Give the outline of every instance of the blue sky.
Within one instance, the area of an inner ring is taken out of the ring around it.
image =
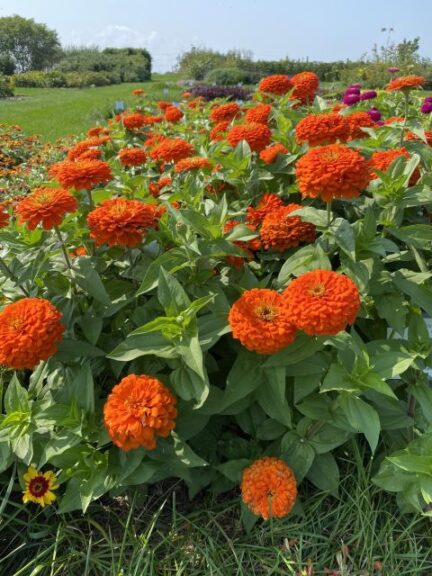
[[[421,54],[432,58],[432,37],[430,30],[432,19],[432,2],[428,0],[361,0],[356,2],[344,0],[72,0],[0,0],[0,16],[16,14],[40,21],[57,30],[63,44],[111,46],[144,46],[150,50],[154,58],[154,69],[158,71],[169,70],[175,65],[177,55],[192,45],[225,51],[232,48],[251,50],[255,58],[276,59],[284,57],[325,60],[354,59],[369,51],[375,43],[386,43],[388,32],[381,32],[382,28],[394,28],[391,37],[393,41],[421,36]]]

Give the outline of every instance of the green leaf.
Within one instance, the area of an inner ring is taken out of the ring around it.
[[[388,293],[383,295],[379,295],[375,300],[375,306],[380,318],[386,320],[390,327],[394,329],[399,333],[402,333],[405,328],[408,309],[406,305],[406,301],[402,294],[398,293]]]
[[[387,460],[399,468],[413,474],[424,474],[432,477],[432,455],[422,455],[412,454],[407,450],[386,458]]]
[[[260,368],[263,362],[263,357],[245,350],[242,350],[238,355],[227,377],[227,383],[223,397],[222,406],[219,410],[224,410],[233,404],[246,397],[254,391],[264,380],[264,375]]]
[[[208,464],[204,459],[200,457],[193,451],[191,447],[186,444],[174,431],[171,434],[174,444],[174,451],[179,461],[187,467],[192,468],[199,467],[208,466]]]
[[[432,423],[432,389],[430,386],[423,384],[417,384],[419,383],[409,386],[409,391],[416,399],[420,405],[422,411],[424,416],[428,423]]]
[[[246,467],[250,464],[250,460],[246,459],[240,459],[236,460],[231,460],[222,464],[218,465],[216,468],[226,477],[234,483],[238,485],[241,481],[243,472]]]
[[[185,267],[189,266],[188,256],[179,249],[174,249],[163,253],[154,260],[148,267],[141,284],[136,294],[139,295],[147,292],[158,286],[158,282],[161,266],[169,273],[173,273]]]
[[[167,316],[176,316],[180,314],[182,310],[186,309],[191,303],[189,298],[179,282],[173,275],[169,273],[162,267],[161,267],[159,272],[158,297],[160,303],[164,309]]]
[[[77,406],[82,408],[89,413],[94,413],[95,407],[95,400],[93,376],[90,362],[85,362],[82,366],[73,369],[71,387],[73,395],[73,398]]]
[[[21,385],[15,373],[14,374],[9,384],[4,397],[4,403],[5,409],[8,414],[14,412],[30,413],[30,407],[27,390]]]
[[[334,234],[335,240],[337,244],[341,249],[346,254],[353,260],[357,259],[356,258],[355,249],[355,239],[354,232],[350,224],[347,220],[341,218],[337,218],[331,225],[330,232]]]
[[[338,490],[340,479],[340,472],[336,461],[333,455],[329,453],[315,455],[316,456],[307,474],[307,478],[318,488],[323,491],[328,492],[337,497],[338,495]]]
[[[77,320],[78,325],[82,328],[83,334],[91,344],[95,345],[98,340],[102,330],[103,324],[103,319],[91,313],[87,313]]]
[[[375,451],[378,441],[381,427],[378,414],[372,406],[358,397],[347,394],[342,394],[339,399],[339,403],[350,425],[359,432],[364,434],[373,452]]]
[[[63,362],[69,362],[79,357],[86,358],[100,357],[105,356],[105,352],[99,348],[93,346],[87,342],[64,338],[58,345],[58,350],[56,354],[56,358]]]
[[[350,373],[342,366],[338,364],[332,364],[321,386],[321,392],[327,392],[333,390],[351,392],[355,392],[359,390],[359,386],[356,381],[352,378]]]
[[[327,219],[328,219],[326,210],[319,210],[315,208],[311,207],[304,207],[294,211],[290,213],[290,216],[299,216],[302,221],[314,224],[316,226],[323,228],[327,228]]]
[[[259,404],[270,417],[291,429],[292,424],[291,419],[291,410],[286,395],[286,372],[285,367],[280,366],[276,367],[264,369],[265,382],[256,390],[256,396]]]
[[[80,257],[75,261],[72,274],[76,283],[88,294],[101,303],[107,305],[111,305],[111,300],[98,273],[95,269],[93,259],[90,257]]]
[[[196,400],[195,408],[198,408],[202,406],[207,398],[209,393],[209,385],[208,378],[202,378],[194,371],[187,366],[181,366],[170,373],[170,377],[174,390],[179,397],[187,401]]]
[[[281,442],[281,456],[293,470],[297,483],[299,484],[307,474],[315,458],[315,451],[310,443],[305,439],[300,437],[296,432],[291,431],[286,433]]]
[[[256,431],[256,438],[263,440],[273,440],[282,436],[286,431],[286,426],[275,420],[271,419],[266,419],[259,425]]]
[[[380,350],[378,354],[370,356],[370,364],[376,374],[382,378],[389,379],[403,373],[412,365],[415,360],[415,356],[405,351],[388,351]]]
[[[286,260],[281,269],[278,276],[278,284],[280,287],[284,286],[288,283],[292,276],[296,277],[309,271],[320,269],[330,270],[332,269],[330,261],[319,244],[315,244],[306,246],[295,251],[295,253]]]
[[[412,276],[409,278],[404,277],[399,271],[393,274],[393,281],[396,287],[410,297],[412,301],[426,311],[429,316],[432,316],[432,290],[425,286],[421,286],[416,282],[416,278]]]
[[[271,355],[269,359],[265,361],[263,365],[266,369],[268,367],[287,366],[293,364],[297,364],[315,354],[324,347],[323,340],[308,336],[302,333],[298,333],[294,342],[276,354]]]
[[[173,358],[178,355],[172,343],[159,333],[151,333],[142,335],[130,336],[122,343],[115,348],[107,357],[114,360],[127,362],[144,355],[155,355],[164,358]]]

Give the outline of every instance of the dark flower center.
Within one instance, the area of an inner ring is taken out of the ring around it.
[[[49,488],[48,480],[43,476],[37,476],[30,480],[29,486],[29,490],[31,494],[35,497],[41,497],[45,495]]]
[[[325,286],[321,283],[309,287],[308,291],[309,295],[313,296],[314,297],[321,297],[325,295],[326,291]]]

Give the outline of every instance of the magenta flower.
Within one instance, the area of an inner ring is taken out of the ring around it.
[[[432,113],[432,101],[425,101],[422,105],[420,111],[425,114],[429,114]]]
[[[394,74],[400,71],[400,69],[396,67],[391,67],[387,68],[387,70],[390,74]]]
[[[377,92],[373,90],[363,92],[360,96],[360,100],[366,100],[373,99],[377,97]]]
[[[352,87],[347,88],[344,93],[345,95],[352,94],[356,94],[360,95],[360,88],[354,86],[350,86]]]
[[[360,101],[360,95],[355,93],[348,93],[343,96],[343,103],[347,105],[351,105],[355,104]]]
[[[376,122],[380,121],[381,119],[381,113],[377,108],[373,107],[367,111],[367,113],[372,120]]]

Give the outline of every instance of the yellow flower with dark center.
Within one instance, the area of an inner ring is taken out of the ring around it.
[[[26,488],[23,494],[23,503],[33,502],[43,507],[53,503],[56,499],[56,495],[52,492],[58,488],[57,479],[53,471],[42,472],[38,472],[34,466],[30,466],[27,471],[23,476]]]

